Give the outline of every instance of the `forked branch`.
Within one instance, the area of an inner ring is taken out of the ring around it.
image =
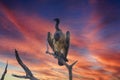
[[[28,67],[24,64],[20,58],[17,50],[15,50],[15,53],[16,59],[19,64],[24,70],[26,74],[25,76],[21,76],[14,74],[12,74],[12,76],[20,78],[28,79],[33,80],[40,80],[35,77],[34,76]]]
[[[53,56],[58,59],[59,59],[59,61],[65,65],[68,70],[69,74],[69,80],[72,80],[72,70],[73,66],[78,62],[76,61],[71,64],[70,65],[65,62],[64,59],[63,60],[60,56],[53,53],[50,53],[47,49],[46,53]]]

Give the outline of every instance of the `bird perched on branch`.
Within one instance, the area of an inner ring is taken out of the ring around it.
[[[61,57],[62,58],[66,61],[68,61],[67,56],[70,42],[70,33],[68,30],[65,35],[59,27],[60,20],[58,19],[60,18],[55,18],[54,21],[56,22],[55,27],[56,30],[53,36],[52,35],[49,31],[48,33],[47,40],[50,46],[56,55],[60,55]],[[58,62],[58,64],[61,66],[64,64],[60,63],[59,59]]]

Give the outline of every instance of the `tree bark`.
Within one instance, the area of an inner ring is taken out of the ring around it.
[[[66,63],[65,65],[68,70],[69,74],[69,80],[73,80],[72,79],[73,74],[72,76],[72,70],[73,66],[78,62],[76,60],[75,62],[70,65],[69,65]]]
[[[69,80],[72,80],[72,68],[70,68],[68,69],[69,73]]]

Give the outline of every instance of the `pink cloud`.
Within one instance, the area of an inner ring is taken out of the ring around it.
[[[45,19],[35,14],[29,15],[27,15],[27,13],[19,11],[15,11],[9,10],[6,6],[2,5],[0,5],[1,12],[5,15],[5,19],[8,19],[4,21],[2,20],[4,19],[0,19],[1,22],[8,23],[7,20],[15,26],[9,26],[11,27],[15,27],[19,34],[20,32],[23,37],[23,39],[17,39],[5,37],[4,36],[0,37],[0,48],[1,52],[8,51],[11,53],[9,55],[13,55],[14,57],[14,49],[18,50],[22,59],[29,68],[34,72],[37,77],[44,80],[47,79],[52,80],[56,80],[67,79],[68,74],[65,68],[66,67],[59,67],[57,64],[57,60],[56,60],[52,57],[46,54],[45,55],[46,47],[46,41],[45,41],[48,30],[49,31],[53,33],[54,31],[54,24]],[[119,62],[120,57],[114,54],[119,54],[119,52],[113,52],[108,48],[109,44],[108,43],[110,42],[108,40],[104,41],[97,40],[97,36],[96,34],[102,30],[105,26],[105,24],[99,24],[101,18],[102,17],[93,12],[91,15],[92,17],[88,20],[86,20],[92,24],[87,24],[82,31],[82,35],[79,36],[79,37],[71,33],[71,45],[73,45],[78,48],[77,50],[84,48],[89,52],[86,54],[81,53],[75,50],[71,47],[70,46],[69,56],[68,54],[69,63],[71,63],[75,61],[73,60],[78,60],[78,62],[74,68],[73,69],[74,79],[77,80],[81,79],[82,80],[88,80],[92,79],[97,80],[109,80],[112,76],[112,74],[108,74],[110,72],[114,73],[113,74],[117,74],[119,69],[120,65],[119,66],[120,60]],[[15,66],[13,67],[17,67],[19,66],[15,59],[4,55],[8,55],[7,53],[1,53],[0,60],[1,61],[5,63],[6,60],[9,60],[9,64]],[[68,28],[60,27],[65,30],[64,31],[64,32],[68,30],[71,32],[73,32],[72,29]],[[14,71],[19,74],[19,73],[24,74],[24,72],[22,71]],[[9,29],[5,25],[1,27],[4,27],[5,29]],[[94,28],[90,32],[89,30],[90,28]],[[34,60],[38,60],[40,62],[34,62]],[[94,68],[99,66],[101,67],[97,69]],[[97,25],[95,28],[91,27],[95,25]],[[94,60],[96,62],[94,62],[90,60]],[[12,73],[11,69],[9,73]],[[109,39],[113,39],[113,36],[112,38]],[[87,57],[92,56],[89,58]],[[91,2],[94,3],[94,2],[95,1]],[[30,58],[29,59],[29,60],[26,59]],[[63,26],[65,25],[60,25]]]

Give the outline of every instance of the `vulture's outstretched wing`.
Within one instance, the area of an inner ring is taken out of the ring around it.
[[[49,33],[48,31],[47,40],[52,50],[54,51],[54,48],[52,36],[50,32]]]
[[[15,54],[17,61],[24,70],[26,72],[26,76],[33,77],[33,75],[29,68],[24,64],[20,58],[18,53],[16,49],[15,52]]]
[[[4,80],[4,78],[7,72],[8,63],[7,63],[3,74],[2,75],[1,79],[0,80]]]
[[[70,32],[68,30],[66,33],[66,40],[65,53],[65,58],[66,58],[68,53],[70,42]]]

